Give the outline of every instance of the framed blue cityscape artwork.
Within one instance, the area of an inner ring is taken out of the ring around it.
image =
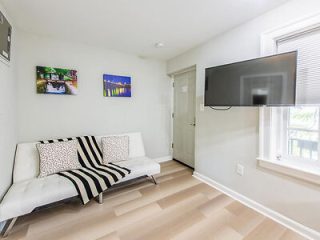
[[[105,97],[131,97],[131,77],[125,76],[120,76],[107,74],[103,74],[103,93]]]

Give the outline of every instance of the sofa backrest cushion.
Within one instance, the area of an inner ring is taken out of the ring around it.
[[[36,145],[40,142],[34,142],[30,143],[22,143],[18,144],[15,159],[13,175],[13,182],[15,183],[20,182],[34,178],[38,177],[39,173],[39,154]],[[125,135],[129,136],[129,160],[132,158],[142,157],[145,156],[144,144],[142,138],[141,133],[128,133],[124,134],[118,134],[117,136]],[[99,145],[101,148],[101,138],[105,136],[97,136],[96,138]],[[114,135],[116,134],[111,134]],[[106,135],[107,136],[111,135]]]

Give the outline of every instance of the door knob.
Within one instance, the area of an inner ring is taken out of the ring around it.
[[[191,123],[188,125],[195,126],[197,125],[195,123]]]

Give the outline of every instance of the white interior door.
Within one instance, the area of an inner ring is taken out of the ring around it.
[[[195,93],[196,71],[194,70],[188,72],[182,73],[174,76],[174,104],[173,127],[173,158],[184,163],[189,166],[194,168],[194,160],[195,138]]]

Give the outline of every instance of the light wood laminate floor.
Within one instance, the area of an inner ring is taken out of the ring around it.
[[[87,240],[161,240],[169,239],[182,240],[203,240],[207,239],[224,240],[292,240],[305,239],[290,230],[247,207],[192,177],[192,171],[186,167],[174,161],[161,163],[161,173],[157,178],[159,185],[155,185],[150,181],[146,180],[137,182],[128,186],[118,188],[104,194],[104,203],[100,205],[94,201],[84,206],[77,200],[20,218],[7,239],[50,240],[64,239]]]

